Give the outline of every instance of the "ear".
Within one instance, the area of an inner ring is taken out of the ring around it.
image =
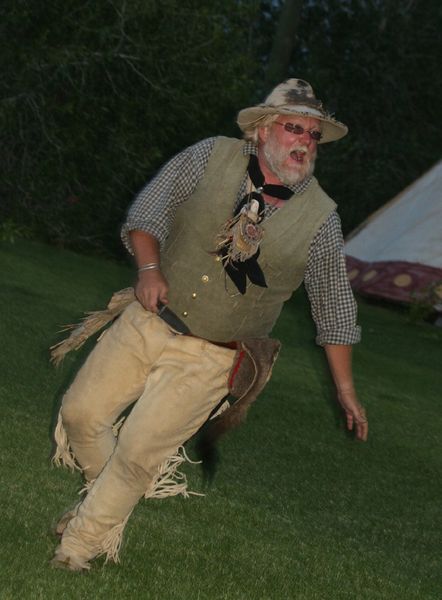
[[[269,127],[262,127],[258,128],[258,141],[261,143],[265,142],[267,140],[269,133]]]

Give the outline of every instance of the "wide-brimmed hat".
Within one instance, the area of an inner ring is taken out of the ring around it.
[[[260,126],[260,122],[265,116],[279,114],[293,116],[312,117],[322,121],[322,137],[319,143],[324,143],[338,140],[346,135],[348,131],[347,126],[333,118],[323,107],[321,101],[316,98],[312,86],[307,82],[301,79],[289,79],[274,88],[263,104],[243,109],[238,113],[237,122],[243,132]]]

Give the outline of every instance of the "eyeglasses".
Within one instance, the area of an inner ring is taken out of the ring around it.
[[[297,135],[301,135],[305,133],[308,133],[311,139],[317,142],[321,141],[322,135],[321,131],[315,129],[313,130],[307,130],[299,124],[293,124],[288,122],[286,123],[282,123],[275,121],[274,123],[278,124],[284,127],[287,132]]]

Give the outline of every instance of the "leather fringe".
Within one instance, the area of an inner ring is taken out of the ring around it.
[[[63,466],[73,471],[77,470],[81,472],[84,470],[77,464],[74,455],[69,444],[68,438],[62,422],[61,410],[58,415],[57,424],[54,433],[54,438],[56,445],[56,449],[52,458],[53,464],[58,467]]]
[[[119,563],[120,559],[119,555],[123,539],[123,535],[124,529],[132,512],[132,510],[122,522],[111,528],[104,536],[96,556],[106,555],[105,563],[111,561],[115,563]]]
[[[199,465],[200,461],[192,461],[188,456],[183,446],[177,449],[176,455],[167,458],[158,468],[158,474],[151,487],[145,492],[144,497],[146,498],[160,499],[181,494],[187,499],[190,495],[204,496],[204,494],[188,491],[187,486],[188,484],[186,475],[178,470],[181,465],[186,462]]]
[[[197,465],[199,461],[192,461],[188,456],[184,449],[181,445],[178,449],[175,455],[167,458],[158,469],[158,474],[152,486],[143,496],[147,499],[160,499],[181,494],[186,498],[192,495],[205,496],[203,494],[187,490],[187,479],[186,475],[178,470],[181,465],[186,462]],[[132,512],[132,510],[122,522],[111,528],[105,535],[101,542],[97,556],[106,555],[105,562],[111,561],[115,563],[121,562],[119,556],[123,540],[123,535],[125,527]]]
[[[135,300],[134,289],[130,287],[118,291],[114,293],[105,310],[89,312],[80,323],[67,325],[61,331],[71,331],[69,336],[51,347],[51,361],[57,366],[61,363],[67,353],[73,350],[78,350],[86,341],[89,338],[108,324],[121,314],[125,308]]]

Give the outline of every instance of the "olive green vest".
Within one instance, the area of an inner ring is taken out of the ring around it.
[[[169,306],[189,327],[193,334],[214,341],[228,341],[269,335],[281,311],[283,304],[300,285],[303,279],[309,249],[312,238],[335,207],[335,203],[329,198],[314,179],[304,193],[292,197],[275,213],[263,223],[264,234],[259,261],[269,287],[263,288],[250,284],[245,295],[241,295],[227,276],[218,258],[211,254],[215,247],[215,239],[223,224],[232,216],[234,204],[248,164],[248,155],[243,154],[244,141],[221,137],[216,142],[203,177],[190,199],[178,208],[175,220],[162,255],[162,269],[169,283]]]

